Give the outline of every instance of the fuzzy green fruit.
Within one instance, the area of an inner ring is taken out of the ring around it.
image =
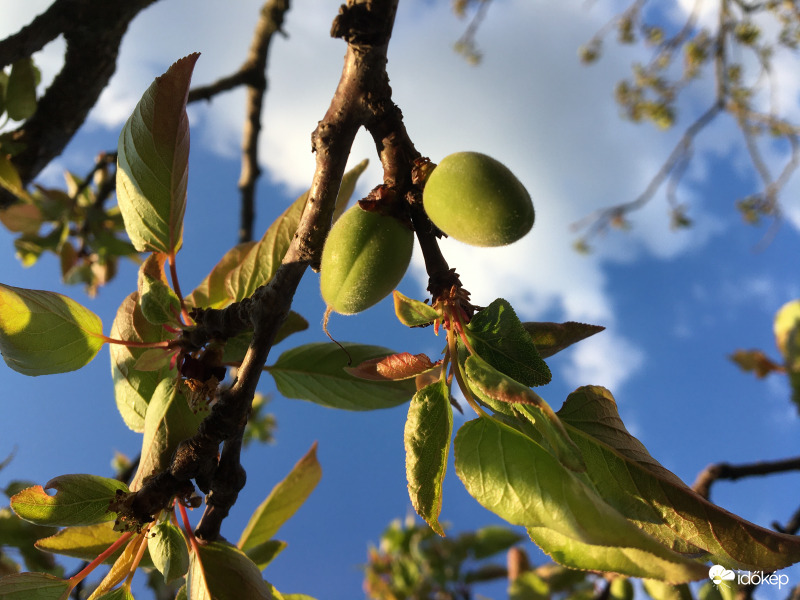
[[[355,314],[372,306],[388,295],[398,284],[404,275],[410,262],[413,246],[413,232],[395,218],[364,210],[357,205],[345,212],[333,225],[323,248],[320,270],[320,283],[322,296],[328,306],[342,314]]]
[[[423,205],[430,220],[449,237],[474,246],[501,246],[515,242],[528,233],[534,224],[535,214],[530,196],[523,185],[505,165],[486,155],[474,152],[458,152],[445,157],[432,172],[425,185],[423,195]]]

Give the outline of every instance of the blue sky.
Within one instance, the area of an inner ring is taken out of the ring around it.
[[[659,461],[689,483],[711,461],[746,462],[797,455],[800,424],[783,379],[760,381],[740,372],[725,357],[737,348],[761,348],[775,356],[771,318],[782,304],[800,296],[796,272],[800,207],[797,176],[784,194],[784,219],[772,242],[761,248],[767,228],[745,226],[732,204],[754,189],[755,179],[734,126],[723,119],[703,135],[679,196],[688,205],[696,227],[680,234],[669,231],[668,209],[661,195],[632,218],[634,229],[598,240],[590,257],[575,254],[569,225],[595,208],[635,198],[665,158],[684,127],[709,101],[701,84],[686,99],[676,131],[664,133],[621,121],[612,90],[638,51],[614,48],[593,68],[579,66],[576,50],[612,15],[615,3],[537,2],[496,2],[477,37],[485,56],[482,66],[471,68],[450,48],[465,26],[451,15],[448,2],[402,1],[389,56],[389,73],[395,96],[417,148],[435,161],[456,150],[479,150],[502,160],[518,174],[533,196],[538,218],[532,234],[504,249],[474,249],[448,240],[443,250],[478,305],[505,296],[525,320],[579,320],[607,326],[606,331],[549,361],[555,381],[538,391],[556,408],[578,384],[604,384],[616,395],[624,422]],[[361,575],[357,567],[390,519],[408,514],[402,435],[406,407],[363,414],[339,412],[278,396],[266,375],[260,390],[274,396],[269,408],[278,419],[277,444],[245,452],[248,483],[223,531],[234,542],[251,512],[317,439],[324,478],[308,502],[277,535],[291,544],[265,574],[280,590],[333,599],[360,597]],[[0,482],[24,478],[40,484],[59,474],[77,472],[108,474],[113,450],[136,455],[141,438],[126,429],[115,409],[106,349],[86,369],[62,376],[28,378],[0,367],[0,382],[6,390],[0,431],[0,457],[18,450]],[[55,184],[65,168],[84,174],[98,151],[114,148],[121,125],[148,84],[178,57],[201,50],[193,81],[203,84],[238,66],[244,55],[259,2],[247,0],[223,11],[211,1],[162,0],[134,21],[122,47],[119,71],[79,137],[42,177]],[[296,1],[284,27],[290,37],[273,41],[262,145],[265,173],[259,185],[258,236],[310,182],[314,166],[309,135],[327,107],[339,76],[344,44],[327,36],[338,2]],[[183,289],[191,290],[235,241],[238,215],[238,148],[244,100],[236,91],[191,109],[192,143],[184,248],[177,260]],[[12,235],[0,230],[0,281],[6,284],[59,291],[83,302],[102,317],[107,332],[120,302],[135,288],[136,266],[128,263],[94,301],[58,282],[58,265],[51,257],[26,270],[12,257]],[[797,508],[798,474],[716,485],[712,500],[760,525],[786,521]],[[335,337],[437,356],[444,342],[427,331],[409,331],[393,320],[391,304],[385,302],[355,317],[334,317],[330,326]],[[498,521],[467,495],[450,465],[442,516],[458,532]],[[274,348],[270,362],[291,345],[324,339],[317,275],[309,272],[300,287],[296,308],[311,322],[311,329]],[[0,36],[16,28],[49,3],[0,1]],[[362,193],[379,182],[380,173],[370,140],[361,135],[351,161],[373,160],[362,180]],[[425,298],[419,252],[400,289],[409,296]],[[800,118],[796,77],[789,76],[779,90],[785,109]],[[38,58],[47,78],[58,68],[59,42]],[[791,72],[783,57],[776,63],[777,75]],[[800,568],[788,570],[794,584],[800,582]],[[502,588],[488,588],[487,595],[503,598]]]

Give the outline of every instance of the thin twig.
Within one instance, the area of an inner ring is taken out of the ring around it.
[[[773,461],[766,461],[737,465],[732,465],[728,463],[721,463],[709,465],[698,476],[692,487],[694,491],[707,499],[709,498],[711,485],[716,481],[721,479],[734,481],[744,477],[768,475],[778,473],[800,470],[800,457]]]

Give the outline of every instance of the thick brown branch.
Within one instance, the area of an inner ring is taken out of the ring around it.
[[[12,134],[14,141],[24,146],[24,150],[12,158],[24,184],[33,180],[50,161],[59,155],[82,124],[116,69],[116,60],[122,38],[131,20],[156,0],[133,0],[129,2],[108,2],[104,0],[61,0],[31,24],[48,23],[46,38],[52,38],[55,30],[59,28],[67,44],[63,68],[38,102],[36,113]],[[14,199],[9,193],[0,195],[0,207],[10,204]],[[4,46],[0,46],[0,58],[17,56]],[[35,49],[42,40],[33,40],[27,43],[26,49]],[[16,36],[31,36],[27,27]],[[14,35],[2,43],[14,40]]]
[[[777,473],[800,470],[800,457],[774,461],[767,461],[738,465],[733,465],[725,463],[712,464],[705,468],[698,476],[692,487],[697,493],[708,499],[710,495],[710,488],[715,481],[722,479],[734,481],[744,477],[769,475]]]

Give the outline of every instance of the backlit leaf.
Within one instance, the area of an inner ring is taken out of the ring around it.
[[[49,537],[43,538],[36,542],[36,548],[43,551],[81,559],[88,561],[92,560],[118,540],[122,533],[114,530],[114,522],[104,522],[92,525],[84,526],[65,527]],[[105,560],[105,564],[111,564],[119,557],[124,548],[120,548]],[[146,550],[140,564],[146,567],[152,567],[152,562]]]
[[[532,539],[557,562],[573,568],[617,572],[632,576],[653,578],[678,583],[704,578],[707,574],[707,567],[665,547],[628,521],[601,498],[584,479],[566,468],[548,451],[520,432],[489,418],[480,418],[463,424],[455,438],[455,461],[456,471],[469,493],[485,507],[510,523],[527,527]]]
[[[127,486],[118,480],[91,475],[62,475],[51,480],[44,486],[35,486],[19,492],[11,498],[11,507],[20,518],[38,524],[60,526],[87,525],[114,520],[116,515],[108,510],[110,501],[114,498],[117,490],[128,491]],[[50,495],[44,490],[56,490],[56,495]]]
[[[245,550],[246,555],[262,570],[287,547],[287,543],[279,540],[272,539],[252,547]]]
[[[332,220],[336,221],[346,209],[351,198],[360,175],[365,171],[369,163],[369,159],[364,159],[343,175],[336,201]]]
[[[632,522],[666,547],[685,554],[693,553],[730,569],[774,571],[800,561],[800,537],[782,534],[762,528],[718,507],[697,494],[655,460],[641,443],[626,430],[618,414],[613,396],[605,388],[587,385],[570,394],[558,414],[586,461],[588,475],[600,496]]]
[[[307,400],[330,407],[351,410],[371,410],[392,407],[409,401],[417,389],[413,380],[384,382],[368,381],[354,377],[345,371],[348,363],[359,364],[367,360],[392,354],[391,350],[377,346],[343,343],[344,350],[333,343],[314,343],[296,347],[283,353],[268,370],[275,380],[279,392],[286,397]]]
[[[540,356],[527,331],[519,320],[510,304],[506,300],[497,299],[474,316],[467,327],[467,336],[475,352],[484,360],[498,370],[527,386],[535,386],[547,384],[551,378],[550,370]]]
[[[35,112],[37,107],[36,94],[37,79],[39,78],[38,70],[31,58],[27,57],[18,60],[12,64],[5,92],[6,112],[9,118],[16,121],[20,121],[30,118]]]
[[[102,597],[107,594],[127,577],[135,561],[136,556],[141,545],[147,543],[145,538],[147,534],[144,532],[131,538],[120,555],[115,561],[103,579],[88,598],[88,600],[98,600]]]
[[[127,426],[134,431],[141,433],[144,429],[144,419],[148,404],[159,382],[168,377],[175,376],[167,366],[157,370],[142,371],[136,368],[137,363],[141,357],[152,349],[130,347],[119,344],[111,344],[109,350],[115,397],[117,407]],[[165,329],[147,321],[141,311],[138,300],[138,292],[134,292],[125,299],[120,306],[110,331],[111,338],[135,342],[158,342],[175,337]]]
[[[298,461],[288,475],[274,487],[268,496],[252,515],[239,540],[238,547],[245,551],[252,549],[270,540],[279,529],[300,507],[306,500],[319,482],[322,472],[316,454],[317,446],[315,442],[305,456]]]
[[[29,199],[28,193],[23,186],[22,181],[16,168],[9,157],[0,151],[0,186],[21,199]],[[38,226],[36,230],[28,231],[28,233],[36,233]],[[6,222],[5,217],[2,220],[5,225]],[[6,213],[8,208],[0,213]]]
[[[432,306],[411,298],[409,298],[396,290],[393,293],[395,313],[399,321],[409,327],[417,327],[431,324],[435,320],[439,317],[438,313]]]
[[[240,600],[244,598],[251,600],[275,600],[269,586],[264,580],[258,567],[239,549],[225,542],[219,541],[200,545],[197,552],[192,552],[189,570],[186,578],[187,596],[189,600]]]
[[[185,575],[189,565],[189,551],[184,537],[180,530],[169,521],[162,521],[151,528],[147,541],[147,546],[155,568],[164,576],[164,580],[167,584]]]
[[[101,320],[96,314],[66,296],[52,292],[19,288],[0,284],[0,351],[9,367],[21,373],[33,376],[66,372],[81,368],[93,359],[104,342]]]
[[[376,381],[395,381],[412,378],[435,369],[441,362],[434,363],[424,354],[413,355],[406,352],[390,355],[386,357],[367,360],[355,367],[348,367],[344,370],[358,378]]]
[[[158,325],[169,323],[178,324],[181,308],[179,299],[167,282],[164,269],[167,256],[161,253],[152,253],[139,268],[138,281],[139,302],[143,316],[151,323]]]
[[[605,327],[569,321],[564,323],[542,322],[524,322],[523,326],[530,336],[541,358],[546,358],[553,355],[578,342],[604,330]]]
[[[226,252],[212,270],[195,290],[185,300],[186,304],[191,307],[214,308],[223,308],[233,301],[232,297],[228,294],[228,290],[225,282],[230,274],[245,258],[258,242],[250,241],[235,246]]]
[[[445,475],[453,424],[453,418],[449,391],[445,382],[439,381],[424,388],[415,394],[410,404],[404,432],[404,442],[406,453],[406,471],[410,498],[416,511],[438,535],[445,536],[444,531],[438,519],[442,506],[442,488]]]
[[[136,491],[141,487],[143,479],[154,473],[160,472],[166,468],[179,444],[196,433],[198,427],[205,415],[194,413],[190,408],[181,385],[175,379],[164,379],[158,385],[148,406],[144,423],[141,457],[138,470],[131,484],[131,490]]]
[[[62,600],[65,593],[70,589],[69,581],[44,573],[16,573],[0,578],[0,599],[5,600]]]
[[[173,256],[181,247],[187,191],[189,144],[189,124],[186,108],[189,86],[193,69],[199,54],[195,53],[179,60],[171,66],[165,74],[157,78],[144,94],[123,128],[118,141],[117,198],[129,237],[139,252],[161,252]]]

